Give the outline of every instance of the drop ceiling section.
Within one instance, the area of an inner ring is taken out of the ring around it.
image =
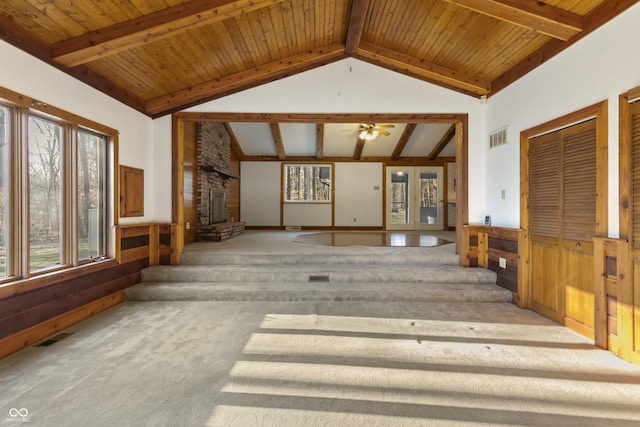
[[[277,161],[277,151],[270,124],[266,122],[231,122],[230,126],[245,156],[250,157],[270,157]],[[317,123],[298,123],[284,122],[278,124],[286,157],[284,161],[299,158],[315,159],[317,152]],[[346,159],[353,158],[358,140],[360,123],[325,123],[323,127],[322,152],[323,158],[339,158]],[[405,148],[401,154],[400,159],[404,157],[426,158],[451,127],[451,124],[431,123],[421,123],[416,126]],[[384,128],[390,135],[386,136],[382,135],[373,140],[365,142],[361,155],[362,158],[390,159],[403,135],[407,127],[407,123],[393,123],[394,128]],[[455,157],[455,138],[451,138],[446,147],[439,153],[438,157]],[[389,124],[381,122],[378,124]]]

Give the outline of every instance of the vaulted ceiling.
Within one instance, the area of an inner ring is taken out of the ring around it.
[[[633,0],[232,0],[64,0],[1,0],[0,5],[0,38],[37,57],[151,117],[157,117],[345,58],[353,57],[476,97],[491,96],[637,2]]]

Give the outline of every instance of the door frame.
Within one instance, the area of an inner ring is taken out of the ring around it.
[[[519,271],[518,284],[518,291],[522,308],[531,308],[532,289],[530,256],[531,252],[531,242],[529,236],[530,223],[529,212],[529,179],[530,175],[529,156],[530,140],[534,137],[549,133],[591,119],[596,118],[596,151],[596,224],[595,237],[607,237],[608,231],[608,101],[603,101],[558,118],[522,131],[520,137],[520,222],[523,232],[522,237],[524,241],[521,247],[525,250],[520,255],[524,260],[523,265],[527,266]],[[562,317],[564,317],[564,303],[562,307]],[[596,331],[596,335],[600,332]]]
[[[382,113],[378,114],[362,113],[245,113],[180,112],[172,114],[172,222],[176,224],[176,249],[178,261],[184,248],[184,197],[183,193],[184,175],[183,165],[184,157],[184,122],[200,122],[204,121],[225,122],[269,122],[312,123],[378,122],[393,123],[443,123],[455,125],[456,156],[457,171],[456,176],[457,183],[456,226],[456,252],[459,254],[463,244],[463,225],[468,225],[468,113],[454,114],[445,113],[441,114],[398,114]],[[320,157],[309,157],[308,161],[326,162],[331,161],[357,161],[352,159],[333,159],[323,158],[320,151]],[[407,160],[387,161],[381,159],[382,166],[391,165],[408,165]],[[413,162],[414,166],[422,162]],[[240,161],[246,160],[240,157]],[[275,161],[279,161],[276,156]]]

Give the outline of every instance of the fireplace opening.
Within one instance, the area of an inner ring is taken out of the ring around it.
[[[226,212],[225,193],[217,191],[209,190],[209,223],[214,224],[218,223],[225,222]]]

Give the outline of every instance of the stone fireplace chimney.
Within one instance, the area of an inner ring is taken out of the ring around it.
[[[198,178],[197,199],[198,233],[202,234],[207,232],[213,224],[229,221],[228,196],[227,192],[230,164],[230,137],[222,123],[214,122],[198,122],[197,138]]]

